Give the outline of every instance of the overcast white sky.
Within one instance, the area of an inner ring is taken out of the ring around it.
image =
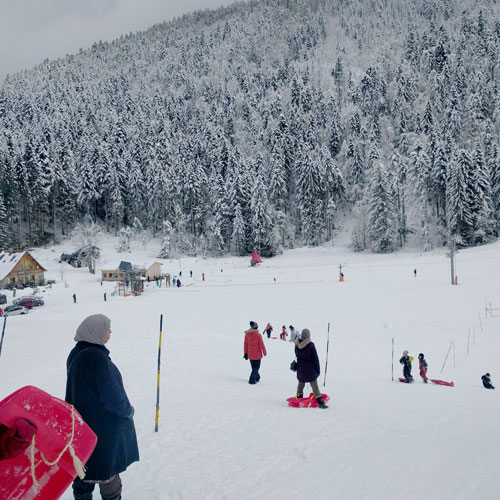
[[[41,62],[46,58],[53,59],[77,52],[80,47],[86,48],[98,40],[109,41],[127,33],[145,29],[155,24],[198,9],[210,9],[233,3],[236,0],[0,0],[0,84],[7,74],[29,68]]]

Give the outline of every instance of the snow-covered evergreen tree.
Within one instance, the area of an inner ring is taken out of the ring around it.
[[[9,242],[8,233],[7,213],[5,209],[4,200],[2,193],[0,191],[0,250],[6,250]]]
[[[375,252],[390,252],[394,250],[396,242],[397,230],[397,215],[391,193],[387,174],[384,167],[379,163],[374,166],[369,188],[368,215],[368,233],[371,246]]]

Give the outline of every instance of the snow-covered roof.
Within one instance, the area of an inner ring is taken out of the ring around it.
[[[0,280],[2,280],[9,274],[25,253],[26,252],[5,253],[7,252],[0,251]]]

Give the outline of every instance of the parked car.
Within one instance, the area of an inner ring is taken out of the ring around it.
[[[4,294],[0,294],[0,304],[6,304],[7,302],[7,296]]]
[[[40,306],[44,305],[44,301],[40,298],[35,296],[23,296],[13,300],[13,305],[22,305],[29,308],[34,307]],[[31,300],[33,303],[33,305],[26,305],[25,302],[30,303]]]
[[[29,297],[22,297],[24,298],[20,298],[15,305],[22,306],[28,309],[30,309],[34,307],[34,302],[33,298]]]
[[[5,308],[4,313],[3,311],[3,316],[19,315],[23,315],[28,313],[28,309],[24,308],[26,307],[13,305]]]
[[[18,297],[14,299],[13,298],[12,304],[15,305],[19,305],[20,301],[23,300],[28,299],[32,300],[33,298],[33,296],[31,295],[26,295]]]

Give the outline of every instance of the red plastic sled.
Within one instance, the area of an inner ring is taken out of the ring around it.
[[[454,387],[454,382],[452,381],[453,382],[442,381],[444,380],[428,379],[433,383],[439,385],[443,385],[447,386]]]
[[[303,398],[291,397],[287,399],[288,406],[292,407],[303,408],[318,408],[319,406],[315,396],[312,392],[308,398]],[[322,394],[323,400],[326,404],[330,400],[329,396],[325,394]]]
[[[72,447],[76,455],[83,464],[89,459],[97,443],[97,437],[72,406],[33,386],[27,386],[18,390],[0,402],[0,423],[10,427],[20,418],[25,418],[37,427],[34,449],[34,469],[37,486],[33,485],[30,454],[31,446],[18,456],[0,461],[0,499],[5,500],[55,500],[59,498],[77,475],[69,447],[64,451],[56,465],[50,466],[43,461],[41,454],[42,452],[47,462],[54,462],[71,440],[74,424],[74,432]]]
[[[450,382],[434,379],[427,379],[431,382],[437,385],[443,385],[447,386],[454,387],[454,382]],[[400,383],[401,382],[405,382],[405,379],[403,378],[399,378]]]

